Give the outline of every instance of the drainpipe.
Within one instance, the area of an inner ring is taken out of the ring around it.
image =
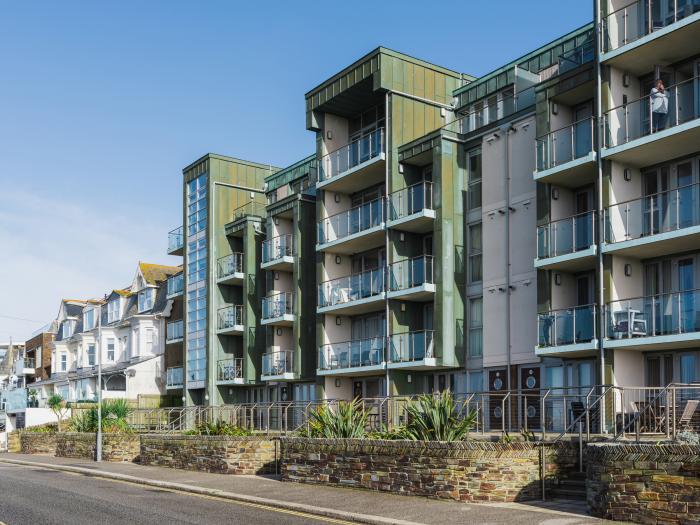
[[[506,203],[505,218],[505,244],[506,280],[505,284],[506,288],[506,324],[507,368],[507,383],[509,391],[513,389],[511,369],[512,364],[511,345],[511,278],[510,271],[511,267],[510,246],[510,216],[511,212],[510,199],[511,170],[510,155],[510,144],[509,137],[511,133],[516,131],[510,123],[500,129],[505,137],[504,151],[505,173],[505,199]]]
[[[596,84],[596,97],[597,141],[596,148],[597,178],[597,190],[598,230],[597,235],[598,295],[598,348],[600,359],[600,383],[605,384],[605,366],[604,343],[605,332],[604,313],[604,262],[602,248],[604,231],[603,194],[603,162],[601,158],[602,140],[604,132],[602,118],[602,67],[599,61],[601,49],[602,36],[600,14],[600,0],[595,0],[595,11],[594,16],[596,36],[595,42]],[[605,419],[605,402],[600,402],[600,430],[603,434]]]
[[[390,355],[390,311],[388,294],[387,292],[390,280],[390,268],[389,264],[390,248],[390,239],[389,230],[385,225],[385,268],[384,272],[385,306],[385,397],[390,397],[390,374],[388,366]],[[390,93],[388,91],[385,96],[385,112],[386,116],[385,135],[384,141],[385,141],[386,158],[385,163],[385,197],[383,214],[385,223],[387,219],[388,202],[387,202],[390,178],[391,155],[390,138],[392,128],[391,111],[390,103],[391,101]]]

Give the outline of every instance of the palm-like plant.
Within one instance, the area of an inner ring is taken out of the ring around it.
[[[323,438],[361,438],[365,436],[367,423],[369,414],[365,409],[360,401],[356,399],[351,402],[339,402],[334,409],[326,405],[322,405],[309,414],[309,429],[308,433],[310,437]]]
[[[453,396],[449,391],[434,395],[422,395],[414,402],[410,403],[406,406],[407,422],[405,429],[405,434],[407,438],[415,440],[436,441],[460,441],[468,438],[469,431],[474,425],[477,419],[477,413],[473,410],[467,410],[466,414],[461,415]]]
[[[60,394],[53,394],[48,398],[47,403],[48,406],[57,418],[57,431],[60,432],[61,430],[61,421],[65,415],[67,411],[64,400]]]

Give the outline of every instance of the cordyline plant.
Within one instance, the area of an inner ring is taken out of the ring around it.
[[[468,410],[464,415],[460,414],[453,396],[449,391],[434,395],[422,395],[406,406],[407,423],[400,433],[406,439],[429,441],[459,441],[468,439],[470,430],[476,424],[477,414],[475,410]]]
[[[367,422],[369,415],[360,401],[356,399],[350,402],[339,402],[332,410],[330,406],[322,405],[309,414],[309,424],[307,436],[317,438],[360,438],[364,437],[366,432]]]
[[[127,419],[132,410],[125,399],[115,399],[102,401],[102,431],[110,433],[128,432],[130,429]],[[77,432],[96,432],[98,427],[97,406],[93,406],[86,410],[82,410],[71,418],[69,425],[72,431]]]
[[[64,400],[60,394],[54,394],[49,397],[47,401],[47,405],[55,415],[57,419],[57,429],[59,433],[61,430],[61,421],[65,416],[68,410],[66,407]]]

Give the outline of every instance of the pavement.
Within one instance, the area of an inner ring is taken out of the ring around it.
[[[0,479],[0,520],[12,525],[25,521],[8,521],[5,517],[5,509],[9,499],[4,496],[8,488],[11,494],[15,494],[15,484],[4,476],[7,469],[15,469],[10,472],[28,471],[34,476],[52,477],[48,472],[60,472],[61,477],[68,477],[79,487],[90,487],[91,491],[99,486],[109,498],[109,484],[128,485],[138,492],[148,495],[164,492],[183,499],[216,498],[217,506],[211,510],[216,513],[219,504],[234,507],[254,505],[262,514],[280,512],[295,513],[273,518],[276,523],[298,523],[294,519],[300,518],[310,522],[320,519],[333,520],[349,523],[389,524],[406,525],[412,524],[477,523],[481,525],[496,525],[516,522],[520,525],[578,525],[604,522],[586,515],[585,503],[562,500],[543,502],[494,504],[469,504],[376,492],[359,489],[330,487],[283,482],[273,476],[241,476],[214,474],[124,463],[97,463],[87,460],[7,453],[0,455],[0,465],[3,469]],[[113,518],[110,523],[138,523],[126,515],[122,518]],[[147,510],[159,513],[165,511],[160,504],[152,506],[148,503]],[[206,522],[214,521],[215,515],[209,516],[206,504],[204,514],[195,513],[196,517],[206,516]],[[175,505],[176,509],[198,508],[186,502]],[[135,498],[134,503],[145,505],[144,498]],[[35,501],[44,501],[28,492],[28,497]],[[86,483],[84,476],[101,478]],[[52,523],[39,518],[30,523]],[[20,512],[21,507],[13,508],[7,512]],[[255,523],[266,523],[264,515]],[[135,485],[148,485],[149,489],[140,488]],[[113,509],[105,508],[106,516]],[[85,497],[99,497],[91,493]],[[245,524],[251,521],[241,517]],[[187,523],[200,523],[197,521],[183,521]],[[23,477],[21,472],[14,477]]]

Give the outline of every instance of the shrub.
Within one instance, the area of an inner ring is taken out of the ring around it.
[[[203,435],[220,436],[243,437],[252,435],[252,432],[247,429],[220,420],[213,423],[203,423],[197,426],[194,430],[190,430],[185,432],[186,435]]]
[[[101,406],[102,416],[102,432],[117,433],[129,432],[131,429],[127,420],[131,410],[126,400],[120,399],[103,401]],[[88,409],[79,411],[73,416],[69,422],[69,427],[71,431],[78,432],[96,432],[98,425],[98,413],[97,406],[93,406]]]
[[[365,436],[367,423],[369,415],[358,399],[351,402],[339,402],[334,409],[326,405],[320,406],[309,414],[308,430],[301,433],[305,435],[316,438],[360,438]]]
[[[682,431],[677,434],[677,441],[685,444],[696,445],[700,445],[700,434],[690,431]]]
[[[55,433],[57,429],[56,426],[49,424],[50,425],[45,425],[29,427],[23,429],[23,432],[36,433]]]
[[[460,441],[468,438],[469,431],[474,425],[477,419],[477,413],[469,409],[464,416],[460,414],[453,396],[449,391],[434,395],[420,395],[416,401],[409,403],[406,407],[407,416],[406,435],[408,439],[430,441]]]

